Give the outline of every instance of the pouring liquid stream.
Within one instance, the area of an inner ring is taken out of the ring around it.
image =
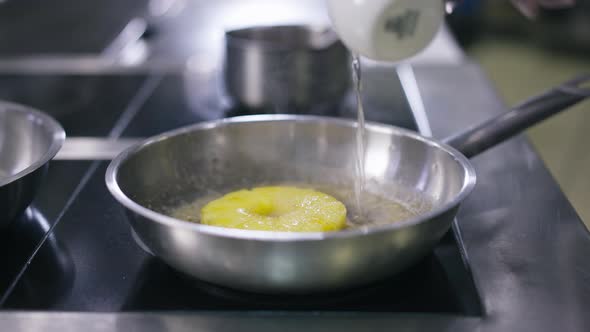
[[[357,215],[352,217],[355,219],[363,219],[364,213],[362,203],[362,198],[365,187],[365,169],[364,165],[365,155],[365,120],[361,94],[362,85],[361,76],[361,64],[359,54],[352,53],[352,72],[353,84],[356,96],[357,110],[356,148],[356,173],[354,179],[354,191]]]

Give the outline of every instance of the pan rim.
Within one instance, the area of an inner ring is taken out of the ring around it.
[[[25,168],[16,173],[0,179],[0,187],[10,184],[19,180],[48,163],[60,150],[66,137],[65,129],[53,118],[49,115],[41,111],[28,106],[16,103],[0,100],[0,112],[18,112],[27,115],[31,115],[42,121],[43,126],[49,129],[51,136],[51,143],[46,151],[34,162],[30,164]]]
[[[409,227],[428,222],[459,205],[474,189],[476,182],[476,175],[475,170],[468,158],[449,145],[421,135],[413,131],[395,126],[372,122],[367,122],[366,127],[373,131],[391,133],[406,136],[442,150],[455,159],[465,170],[463,185],[458,194],[450,201],[416,217],[394,223],[330,232],[283,232],[246,230],[229,228],[193,223],[174,218],[149,209],[136,202],[126,195],[120,187],[117,180],[118,171],[121,165],[132,156],[151,145],[172,137],[181,135],[198,130],[206,130],[222,126],[239,123],[258,122],[276,122],[280,121],[313,122],[320,121],[328,123],[352,127],[356,127],[356,121],[352,120],[325,116],[280,114],[260,114],[234,117],[198,123],[162,133],[147,139],[125,150],[110,162],[105,175],[106,185],[112,196],[124,207],[152,222],[156,222],[165,226],[184,229],[208,235],[234,239],[283,242],[312,241],[354,237],[386,232]]]
[[[305,50],[312,52],[323,51],[337,44],[338,38],[333,30],[329,25],[321,24],[297,24],[272,25],[263,24],[247,27],[231,28],[225,30],[226,46],[244,49],[255,47],[262,49],[266,52],[277,53],[293,50]],[[242,36],[241,34],[245,33],[260,32],[265,33],[271,30],[278,30],[276,29],[293,30],[310,34],[316,34],[323,37],[323,45],[313,45],[312,43],[300,44],[280,44],[266,39],[260,38]]]

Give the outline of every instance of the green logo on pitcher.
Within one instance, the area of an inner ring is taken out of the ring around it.
[[[405,13],[400,15],[388,18],[385,24],[385,30],[388,32],[395,33],[398,39],[403,39],[407,37],[413,36],[416,28],[420,13],[418,10],[408,9]]]

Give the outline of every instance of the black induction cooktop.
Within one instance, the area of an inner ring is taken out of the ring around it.
[[[431,254],[401,274],[368,286],[336,293],[299,296],[275,296],[246,293],[216,286],[184,276],[140,249],[133,239],[123,210],[109,194],[104,183],[104,174],[108,163],[103,161],[55,161],[51,165],[47,180],[32,206],[6,230],[0,233],[0,309],[13,309],[86,312],[226,310],[251,311],[338,311],[452,313],[460,315],[480,315],[482,310],[478,294],[461,241],[461,233],[456,223]],[[145,137],[185,125],[240,113],[239,109],[218,100],[217,93],[205,93],[216,85],[207,80],[187,80],[186,74],[152,74],[118,75],[66,76],[0,76],[0,98],[27,104],[48,112],[60,121],[70,136]],[[367,119],[416,129],[397,80],[392,76],[391,88],[382,97],[372,96],[366,100]],[[347,97],[332,115],[346,117],[354,116]]]

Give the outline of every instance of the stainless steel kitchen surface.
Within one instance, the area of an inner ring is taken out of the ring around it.
[[[0,235],[0,327],[9,331],[28,330],[60,331],[81,330],[153,331],[165,329],[178,330],[327,331],[405,330],[414,331],[589,331],[590,290],[588,286],[590,238],[586,228],[525,136],[519,136],[473,159],[479,181],[473,194],[465,201],[452,229],[427,257],[402,274],[370,286],[338,293],[312,294],[303,297],[258,295],[230,290],[190,279],[142,251],[133,240],[124,212],[109,194],[104,183],[105,161],[54,160],[33,206]],[[51,50],[39,56],[19,55],[25,47],[0,55],[0,98],[37,107],[57,118],[70,137],[136,138],[150,136],[181,126],[248,112],[232,103],[224,91],[221,70],[223,43],[220,22],[257,23],[245,0],[214,2],[153,1],[141,10],[151,16],[145,46],[133,46],[129,56],[105,57],[100,47],[92,48],[90,56]],[[479,66],[468,60],[444,28],[431,47],[418,57],[396,67],[366,62],[365,100],[368,120],[398,125],[441,139],[507,110]],[[277,14],[259,23],[296,22],[326,22],[318,1],[299,1],[297,6],[257,0],[257,5],[266,4]],[[333,116],[354,117],[353,97],[349,94],[331,111]],[[19,6],[9,0],[5,5]]]

